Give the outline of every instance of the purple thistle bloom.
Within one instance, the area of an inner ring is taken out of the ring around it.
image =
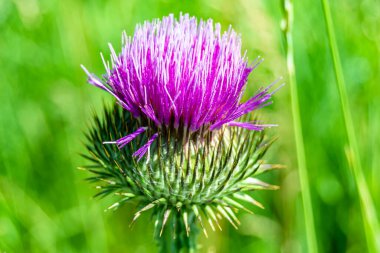
[[[157,133],[150,136],[149,141],[133,154],[142,157],[164,127],[177,128],[181,125],[193,132],[203,129],[207,129],[211,131],[219,129],[224,125],[245,128],[258,131],[271,125],[257,125],[252,122],[235,122],[242,116],[252,111],[268,105],[273,92],[269,93],[269,87],[259,90],[257,94],[244,103],[240,103],[249,74],[262,61],[258,58],[250,65],[245,54],[241,54],[241,38],[231,27],[225,32],[221,34],[220,23],[214,24],[212,20],[198,22],[196,18],[181,14],[177,21],[173,15],[137,26],[133,37],[129,37],[124,33],[122,38],[123,44],[122,52],[117,56],[111,45],[111,66],[103,60],[107,71],[103,82],[83,67],[89,78],[89,83],[102,89],[113,95],[121,106],[130,112],[136,119],[140,117],[154,122]],[[120,149],[137,136],[147,130],[148,125],[118,140],[106,142],[117,144]]]

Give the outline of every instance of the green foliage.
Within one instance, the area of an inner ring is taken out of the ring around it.
[[[285,14],[284,22],[285,26],[283,27],[285,40],[285,46],[287,65],[288,74],[291,93],[291,102],[296,148],[301,191],[304,214],[308,253],[318,253],[318,248],[316,234],[315,230],[313,210],[311,198],[308,171],[306,163],[305,151],[300,111],[297,82],[296,81],[296,70],[294,62],[293,26],[294,18],[293,0],[283,0],[284,10],[284,16]]]
[[[327,0],[322,0],[330,48],[333,60],[334,70],[343,114],[349,147],[347,154],[351,170],[352,169],[355,182],[358,190],[358,194],[363,220],[369,252],[380,252],[380,229],[379,224],[371,195],[368,188],[361,164],[360,154],[359,150],[350,107],[347,94],[343,71],[340,61],[339,53],[336,41],[334,27],[332,22],[330,6]]]

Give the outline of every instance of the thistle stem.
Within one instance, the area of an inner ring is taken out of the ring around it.
[[[367,241],[368,252],[380,252],[380,228],[375,209],[372,198],[365,179],[361,164],[361,160],[351,112],[349,105],[345,82],[339,54],[338,46],[337,45],[331,12],[329,4],[327,0],[322,0],[323,10],[325,19],[330,50],[332,56],[336,82],[338,88],[340,99],[349,146],[348,157],[350,167],[352,171],[358,192],[362,217]]]
[[[291,99],[294,130],[299,171],[300,183],[302,194],[303,205],[306,233],[308,252],[313,253],[317,253],[318,251],[314,221],[313,211],[310,190],[308,174],[305,154],[301,120],[299,105],[298,91],[297,88],[295,67],[294,60],[294,53],[292,32],[293,22],[293,4],[291,0],[284,0],[285,17],[286,25],[284,29],[286,48],[287,67],[291,92]]]
[[[186,228],[181,211],[174,211],[170,221],[165,226],[162,235],[160,235],[160,231],[156,231],[156,238],[159,248],[159,253],[194,253],[196,249],[197,244],[196,243],[198,232],[195,222],[195,215],[191,212],[188,218],[188,222],[190,229],[189,233],[187,236]],[[162,220],[161,222],[160,226],[162,226]]]

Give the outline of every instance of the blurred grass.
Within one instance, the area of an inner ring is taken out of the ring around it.
[[[259,54],[267,60],[252,74],[246,96],[287,72],[280,23],[283,17],[281,1],[228,0],[192,1],[165,0],[155,1],[116,1],[0,0],[0,252],[154,252],[155,247],[152,234],[152,221],[146,216],[135,225],[132,232],[128,226],[135,207],[127,206],[114,213],[103,213],[110,200],[94,200],[90,197],[97,191],[82,179],[88,175],[74,168],[86,162],[78,155],[82,150],[83,131],[87,128],[93,110],[99,111],[104,100],[112,101],[106,94],[86,84],[86,77],[78,65],[83,64],[94,72],[99,74],[104,72],[99,52],[108,55],[107,43],[111,42],[117,49],[120,45],[120,37],[123,29],[132,34],[135,23],[173,13],[186,12],[204,18],[212,17],[226,28],[230,24],[242,34],[244,48],[252,60]],[[295,1],[294,51],[302,125],[317,238],[320,252],[368,252],[356,185],[346,159],[346,133],[337,90],[323,16],[322,7],[319,1]],[[256,193],[257,198],[265,204],[266,210],[256,210],[255,216],[239,213],[243,226],[237,231],[224,223],[222,232],[212,233],[209,239],[201,238],[203,252],[307,252],[305,227],[295,148],[289,89],[289,84],[276,93],[274,105],[263,110],[263,119],[281,125],[270,133],[280,137],[270,154],[270,161],[287,165],[287,169],[266,179],[280,185],[278,192]],[[380,139],[379,133],[380,119],[380,5],[374,0],[350,1],[337,0],[330,2],[337,41],[359,149],[364,176],[377,211],[380,207],[379,169]]]
[[[314,221],[314,217],[311,196],[310,191],[310,187],[307,164],[305,153],[304,140],[303,136],[298,91],[298,87],[296,79],[296,69],[294,61],[294,48],[293,35],[294,13],[293,1],[289,0],[284,0],[283,3],[284,13],[283,26],[282,28],[284,32],[286,57],[288,77],[290,87],[291,99],[291,103],[296,149],[298,170],[304,215],[306,236],[307,240],[307,248],[309,253],[318,253],[318,247]]]
[[[330,50],[333,59],[333,63],[337,86],[338,88],[341,106],[347,134],[348,144],[347,157],[349,166],[352,170],[358,193],[361,210],[367,242],[369,252],[380,252],[380,232],[379,225],[371,195],[369,192],[368,188],[361,164],[360,154],[357,142],[357,139],[352,119],[351,111],[346,89],[346,85],[340,59],[339,52],[336,41],[333,21],[332,20],[330,7],[327,0],[322,0],[323,8],[326,24]]]

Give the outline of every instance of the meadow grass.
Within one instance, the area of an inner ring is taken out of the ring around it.
[[[347,153],[348,162],[351,169],[352,169],[354,178],[358,191],[361,213],[363,220],[367,243],[369,252],[380,252],[380,228],[372,198],[364,175],[361,163],[360,152],[358,146],[355,128],[352,118],[348,95],[347,94],[345,80],[340,60],[339,51],[336,41],[334,27],[330,7],[328,0],[322,0],[323,7],[327,30],[328,35],[329,45],[331,52],[338,91],[339,91],[340,102],[344,118],[345,127],[347,134],[349,146]]]
[[[294,58],[293,37],[292,33],[294,18],[293,2],[290,0],[284,0],[284,6],[285,16],[283,26],[285,38],[286,59],[291,98],[291,104],[293,120],[293,124],[296,147],[297,160],[303,207],[304,211],[305,228],[306,232],[308,252],[314,253],[318,253],[318,247],[314,223],[314,219],[312,203],[310,191],[308,171],[305,153],[304,143],[302,131],[302,127],[297,86],[296,75],[296,70],[294,62]]]

